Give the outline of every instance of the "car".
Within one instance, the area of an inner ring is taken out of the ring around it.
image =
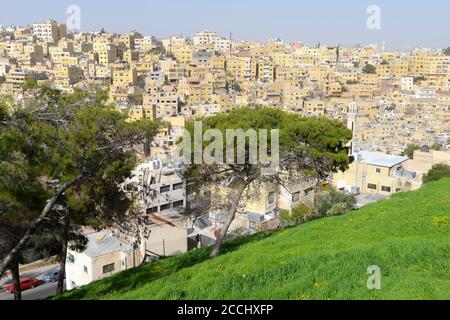
[[[42,279],[43,279],[43,281],[48,283],[51,282],[57,282],[59,279],[59,270],[55,270],[57,271],[51,271],[45,274],[44,275]]]
[[[39,280],[31,278],[21,278],[20,281],[20,287],[22,291],[24,291],[39,286],[40,282]],[[9,284],[5,286],[6,290],[11,293],[14,293],[14,286],[13,284]]]

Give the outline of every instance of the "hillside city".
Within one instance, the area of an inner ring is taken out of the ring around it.
[[[0,98],[24,103],[34,97],[33,87],[46,85],[67,94],[75,93],[79,90],[104,93],[108,103],[127,116],[129,122],[144,120],[161,121],[168,124],[158,131],[151,145],[151,154],[140,154],[139,163],[130,176],[120,187],[137,198],[141,209],[147,217],[146,236],[138,240],[120,227],[102,230],[87,227],[82,230],[89,242],[83,252],[68,249],[66,271],[66,290],[72,290],[140,265],[213,245],[226,220],[226,215],[219,205],[230,186],[224,183],[211,184],[199,195],[183,177],[183,164],[173,156],[177,143],[190,121],[229,113],[236,109],[248,108],[255,109],[271,108],[308,118],[322,117],[338,120],[353,132],[349,155],[355,159],[347,171],[334,173],[326,184],[356,197],[356,208],[391,197],[395,194],[421,189],[424,177],[433,166],[440,164],[450,165],[450,49],[416,48],[409,52],[388,51],[383,44],[344,46],[319,44],[311,48],[300,42],[287,43],[280,39],[270,39],[265,42],[237,41],[232,36],[204,30],[191,37],[177,35],[162,39],[135,31],[124,34],[111,33],[104,30],[90,33],[68,32],[66,26],[52,19],[27,26],[0,26]],[[313,203],[316,191],[313,181],[305,177],[282,185],[263,183],[253,187],[257,197],[247,202],[231,225],[229,238],[277,229],[282,223],[281,212],[291,211],[299,205]],[[191,214],[199,205],[209,209],[197,214]]]

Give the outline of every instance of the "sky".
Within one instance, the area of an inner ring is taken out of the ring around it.
[[[301,41],[308,45],[324,44],[331,45],[378,44],[385,42],[386,48],[392,50],[409,50],[415,47],[445,48],[450,46],[450,1],[443,0],[304,0],[73,0],[2,0],[0,8],[0,25],[25,25],[51,18],[63,23],[68,20],[67,8],[71,5],[78,5],[81,11],[81,31],[98,31],[103,28],[110,32],[118,32],[122,33],[136,30],[146,35],[152,35],[162,38],[177,34],[192,36],[197,32],[204,30],[215,31],[225,36],[231,33],[234,40],[245,40],[264,41],[270,38],[279,38],[285,41]],[[371,4],[380,7],[380,29],[369,29],[366,24],[371,15],[366,11]]]

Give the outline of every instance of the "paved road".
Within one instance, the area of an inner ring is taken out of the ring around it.
[[[357,207],[360,208],[361,208],[369,204],[377,202],[383,200],[384,200],[388,197],[384,196],[375,194],[362,193],[356,197],[357,199]]]
[[[45,299],[52,296],[56,294],[57,283],[45,283],[35,288],[27,290],[22,292],[22,300],[40,300]],[[21,277],[28,277],[35,278],[39,280],[42,280],[43,275],[48,272],[58,269],[58,265],[53,265],[26,272],[22,274],[21,273]],[[0,289],[0,300],[13,300],[13,295]],[[3,286],[8,283],[12,280],[9,278],[1,280],[0,285]]]
[[[54,265],[50,265],[38,268],[28,271],[26,271],[20,274],[21,278],[26,277],[40,279],[46,273],[50,271],[55,270],[58,268],[59,264],[52,264]],[[5,277],[7,278],[2,278],[0,281],[0,287],[1,287],[11,282],[11,278],[9,277]]]
[[[25,300],[42,300],[55,295],[56,293],[57,287],[57,283],[46,283],[42,285],[33,289],[27,290],[22,292],[22,299]],[[14,300],[14,296],[7,292],[5,293],[0,293],[0,300]]]

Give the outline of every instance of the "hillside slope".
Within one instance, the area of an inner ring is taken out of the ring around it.
[[[198,250],[179,257],[165,259],[138,269],[125,272],[66,294],[64,299],[450,299],[450,179],[445,179],[414,192],[397,194],[392,199],[377,203],[343,216],[320,219],[297,227],[270,234],[261,234],[250,238],[228,243],[225,254],[214,260],[207,260],[208,249]],[[381,290],[367,290],[367,268],[373,264],[381,268]]]

